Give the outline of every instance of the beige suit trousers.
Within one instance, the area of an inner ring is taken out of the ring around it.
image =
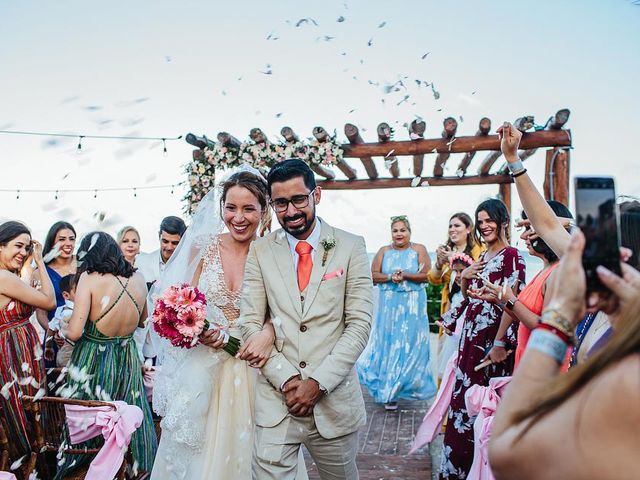
[[[358,472],[356,464],[356,457],[358,446],[358,431],[340,437],[329,439],[324,438],[318,433],[313,415],[306,417],[296,417],[288,414],[278,425],[268,428],[256,426],[253,462],[253,480],[295,480],[300,447],[303,443],[316,463],[321,480],[359,480]]]

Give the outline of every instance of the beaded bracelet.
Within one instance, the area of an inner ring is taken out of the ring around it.
[[[558,335],[538,326],[532,333],[528,343],[527,342],[527,347],[547,355],[553,358],[560,366],[566,357],[567,345]]]

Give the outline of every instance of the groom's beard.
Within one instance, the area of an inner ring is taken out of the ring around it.
[[[285,216],[282,221],[281,225],[284,230],[288,233],[295,237],[297,237],[304,234],[310,230],[315,220],[315,209],[309,217],[302,213],[292,216]],[[299,219],[304,217],[305,221],[301,226],[294,228],[290,228],[286,226],[287,222],[294,221]]]

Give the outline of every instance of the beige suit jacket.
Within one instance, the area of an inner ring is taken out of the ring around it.
[[[252,243],[246,264],[240,318],[240,325],[245,339],[261,329],[266,318],[273,319],[276,335],[276,342],[271,356],[257,379],[255,411],[257,426],[272,427],[280,423],[288,413],[280,387],[286,380],[296,375],[317,380],[328,392],[316,405],[313,414],[318,431],[324,438],[335,438],[353,432],[366,422],[364,403],[355,368],[356,361],[367,344],[371,326],[373,289],[370,268],[363,238],[332,227],[322,220],[321,241],[316,254],[309,284],[304,292],[299,292],[290,249],[284,230],[279,230]],[[335,238],[335,246],[327,251],[325,266],[322,261],[325,254],[322,239]]]

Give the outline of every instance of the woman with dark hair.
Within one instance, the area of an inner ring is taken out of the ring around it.
[[[474,447],[473,422],[466,410],[465,393],[473,385],[487,386],[491,378],[511,375],[514,362],[510,359],[477,371],[475,367],[481,362],[493,344],[503,311],[503,307],[496,296],[492,295],[489,285],[511,286],[516,292],[518,285],[525,284],[525,265],[517,250],[509,246],[508,231],[510,219],[507,207],[499,200],[492,199],[482,202],[477,208],[475,213],[476,229],[487,249],[473,265],[463,271],[461,287],[465,300],[452,313],[452,318],[459,318],[464,321],[459,348],[458,364],[455,371],[456,380],[451,400],[444,440],[444,454],[440,472],[440,479],[466,479],[472,464]],[[511,332],[512,342],[515,343],[515,335]]]
[[[70,223],[63,221],[58,221],[51,226],[47,234],[43,248],[43,255],[46,265],[46,270],[54,287],[56,298],[56,307],[48,311],[41,309],[36,310],[36,318],[45,331],[48,332],[48,322],[53,319],[57,307],[64,305],[65,301],[59,284],[62,277],[76,272],[76,259],[74,253],[76,241],[76,231]],[[44,349],[44,361],[46,369],[56,367],[55,359],[58,349],[65,341],[58,336],[49,336],[45,334]]]
[[[585,241],[582,232],[575,232],[558,267],[558,279],[549,291],[550,305],[542,314],[540,325],[534,330],[520,365],[505,393],[496,414],[489,446],[489,459],[495,479],[629,479],[638,477],[638,454],[640,447],[640,334],[640,272],[628,264],[621,264],[622,278],[601,266],[596,270],[602,283],[612,291],[617,309],[612,313],[614,332],[608,343],[597,353],[565,374],[559,376],[559,370],[577,325],[586,310],[586,276],[581,262]]]
[[[492,348],[486,358],[495,363],[504,361],[507,357],[509,350],[515,350],[514,369],[517,367],[524,352],[532,330],[537,326],[543,309],[547,302],[546,292],[551,284],[555,281],[558,262],[558,257],[541,238],[535,236],[535,232],[530,225],[527,225],[520,238],[524,241],[530,255],[540,258],[543,262],[543,268],[517,296],[508,284],[505,289],[501,286],[495,286],[502,292],[494,291],[495,296],[501,296],[500,300],[506,307],[497,333]],[[558,217],[564,219],[573,219],[572,215],[568,208],[560,202],[550,200],[546,202]],[[507,343],[506,338],[507,331],[513,322],[518,322],[517,339],[517,346]],[[563,367],[566,372],[569,366],[569,356]],[[521,217],[526,220],[527,216],[524,210]]]
[[[14,461],[30,452],[30,447],[27,434],[30,429],[20,399],[22,395],[35,395],[39,388],[46,388],[46,379],[44,367],[41,361],[41,351],[38,334],[28,319],[36,308],[48,310],[55,307],[55,295],[51,281],[46,271],[42,255],[42,246],[39,242],[32,240],[29,229],[20,222],[10,221],[0,225],[0,381],[2,388],[0,399],[0,412],[9,442],[9,457]],[[30,284],[35,281],[31,267],[33,261],[37,269],[44,273],[40,276],[40,288],[35,288]]]
[[[252,478],[251,465],[254,431],[255,370],[263,366],[271,354],[275,340],[274,322],[266,322],[263,330],[256,333],[245,342],[235,358],[223,350],[223,330],[237,338],[241,338],[238,322],[240,301],[245,265],[251,244],[270,222],[267,184],[259,171],[241,166],[239,171],[232,174],[208,193],[200,203],[190,225],[150,294],[161,294],[170,285],[186,282],[198,287],[207,299],[207,317],[212,327],[201,335],[201,343],[188,350],[172,346],[161,338],[158,343],[162,369],[156,377],[153,402],[155,412],[162,417],[162,434],[151,476],[153,480],[176,479],[227,479],[248,480]],[[298,479],[306,479],[304,459],[300,457]]]
[[[141,408],[144,416],[142,424],[132,436],[131,445],[134,460],[142,471],[151,472],[157,444],[150,407],[144,389],[141,367],[132,333],[143,324],[147,316],[146,302],[147,290],[145,280],[125,258],[115,240],[105,232],[93,232],[86,235],[81,242],[78,255],[80,262],[77,274],[78,280],[73,313],[63,331],[65,338],[76,342],[70,362],[67,382],[61,391],[61,395],[78,399],[119,400]],[[56,478],[61,479],[70,471],[88,460],[86,456],[65,455],[60,461]],[[94,446],[100,441],[92,440],[77,447]]]

